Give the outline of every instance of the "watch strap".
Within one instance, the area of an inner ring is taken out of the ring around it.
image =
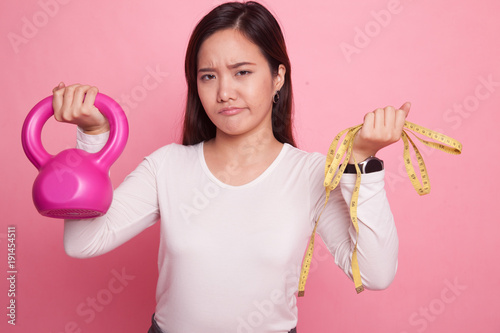
[[[378,157],[371,156],[366,159],[358,164],[358,166],[362,174],[363,174],[371,173],[381,171],[384,169],[384,164],[382,160],[377,158]],[[351,174],[356,174],[356,168],[354,164],[347,164],[344,173]]]

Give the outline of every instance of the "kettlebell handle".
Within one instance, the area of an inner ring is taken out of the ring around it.
[[[126,144],[128,137],[128,123],[124,112],[118,103],[108,96],[98,92],[94,104],[109,121],[110,128],[110,132],[108,140],[103,148],[98,152],[93,155],[96,163],[104,168],[109,168],[116,160],[122,152]],[[48,96],[36,104],[29,113],[23,125],[22,132],[22,142],[23,148],[28,158],[38,170],[50,160],[53,156],[48,153],[43,146],[41,140],[41,133],[43,126],[46,122],[54,113],[52,105],[53,96]]]

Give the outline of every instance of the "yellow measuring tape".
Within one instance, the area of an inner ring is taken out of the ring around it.
[[[311,263],[313,252],[315,235],[319,219],[328,201],[331,191],[335,189],[338,185],[350,158],[352,151],[353,141],[357,132],[361,129],[362,125],[358,125],[344,130],[337,135],[331,145],[326,159],[324,184],[326,195],[324,206],[316,222],[311,236],[306,254],[303,260],[299,284],[299,288],[298,297],[304,296],[305,286]],[[426,168],[421,154],[418,149],[405,130],[402,131],[402,139],[404,143],[404,161],[406,170],[412,184],[416,191],[421,195],[430,193],[430,184]],[[452,138],[415,124],[410,122],[406,121],[404,127],[409,130],[426,136],[437,141],[435,142],[423,140],[414,133],[410,132],[420,141],[427,146],[455,155],[461,154],[462,147],[461,143]],[[360,271],[357,258],[357,240],[359,232],[357,216],[357,204],[361,180],[361,173],[356,161],[354,161],[357,175],[356,180],[349,207],[350,211],[351,221],[356,231],[356,241],[352,255],[351,264],[353,279],[357,294],[364,290],[361,279]],[[411,159],[409,145],[411,144],[415,152],[421,177],[421,182],[417,177]],[[345,133],[345,137],[337,151],[338,144],[341,138]],[[341,165],[342,158],[345,154],[344,160]]]

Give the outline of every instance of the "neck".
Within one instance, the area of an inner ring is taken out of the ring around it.
[[[215,138],[204,143],[204,150],[205,160],[208,167],[213,174],[222,181],[230,185],[236,186],[245,184],[255,179],[265,171],[269,167],[279,154],[283,148],[283,144],[276,140],[273,135],[272,131],[257,131],[250,135],[240,136],[229,136],[218,132]]]
[[[228,135],[220,131],[218,131],[215,138],[207,142],[206,144],[213,153],[220,158],[227,161],[237,161],[240,163],[253,163],[257,162],[263,158],[267,159],[269,155],[280,151],[283,145],[283,144],[276,140],[272,132],[272,129],[259,129],[261,130],[242,136],[234,136]]]

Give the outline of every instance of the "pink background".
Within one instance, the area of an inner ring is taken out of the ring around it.
[[[400,240],[399,269],[394,283],[386,291],[356,294],[352,285],[321,246],[316,251],[305,298],[299,299],[299,332],[499,332],[499,226],[495,210],[499,163],[500,77],[498,36],[500,32],[499,1],[441,1],[381,0],[366,2],[311,0],[307,1],[267,0],[263,3],[278,17],[285,34],[292,63],[296,103],[296,134],[302,150],[326,152],[333,137],[342,129],[361,122],[364,114],[375,108],[413,102],[408,120],[450,135],[464,143],[464,152],[460,157],[423,149],[433,188],[429,196],[418,197],[402,169],[402,142],[379,153],[386,163],[386,189],[396,218]],[[111,169],[115,187],[147,155],[160,146],[179,141],[181,117],[185,96],[182,59],[192,27],[219,1],[137,1],[3,0],[0,5],[0,96],[1,174],[0,283],[0,332],[146,332],[155,303],[154,294],[157,270],[158,224],[107,255],[81,261],[65,255],[62,242],[63,222],[39,216],[31,202],[31,186],[38,172],[21,151],[20,132],[26,114],[40,100],[49,95],[57,82],[93,84],[123,104],[130,124],[130,138],[124,153]],[[15,225],[17,239],[16,326],[7,325],[7,225]],[[51,154],[74,145],[75,127],[50,120],[44,128],[43,141]],[[129,279],[121,282],[114,275],[125,272]],[[88,304],[96,298],[95,310]]]

